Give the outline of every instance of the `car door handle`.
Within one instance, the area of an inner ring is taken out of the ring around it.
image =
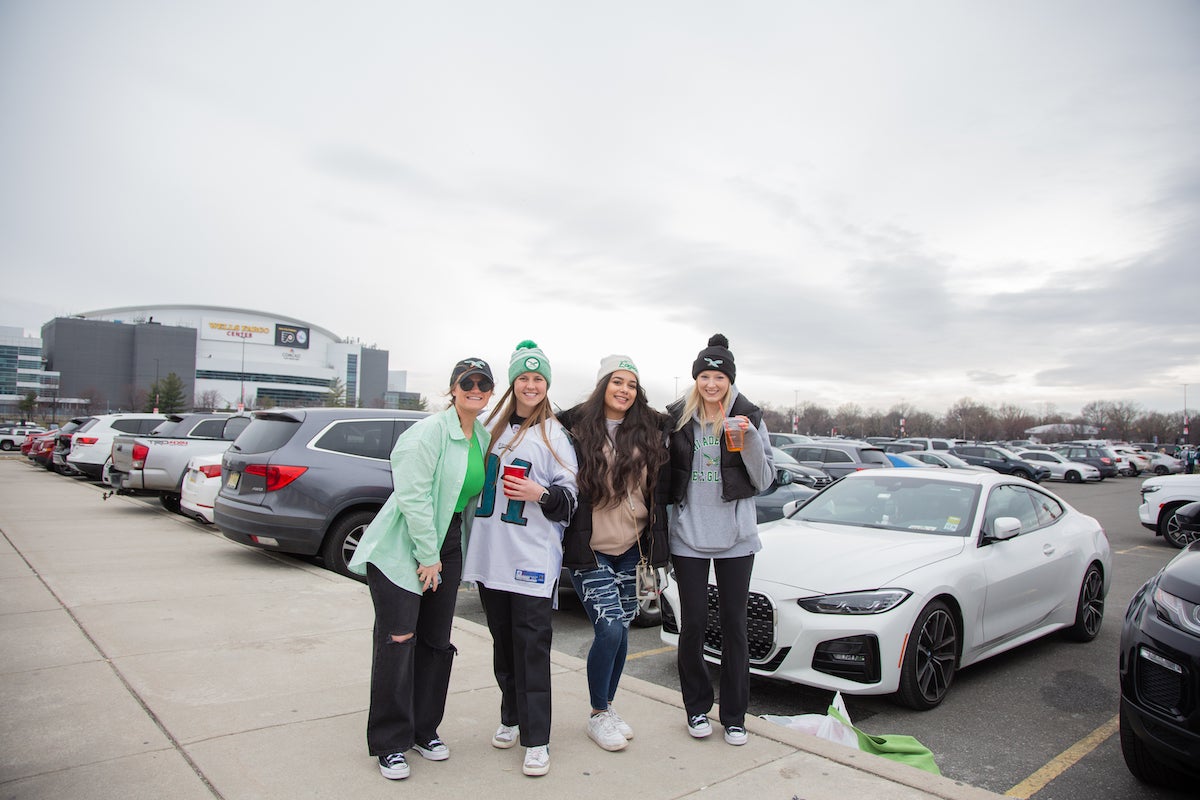
[[[1043,551],[1044,555],[1048,556],[1053,555],[1055,551],[1055,547],[1050,544],[1045,544],[1043,547]]]

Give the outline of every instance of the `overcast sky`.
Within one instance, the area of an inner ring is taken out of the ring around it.
[[[803,401],[886,410],[899,402],[938,414],[961,398],[1073,413],[1090,400],[1130,401],[1164,412],[1200,402],[1200,2],[1143,0],[656,2],[408,2],[0,0],[0,322],[37,333],[52,317],[116,306],[198,302],[290,315],[390,351],[390,368],[409,370],[409,390],[439,396],[456,359],[480,354],[502,374],[515,343],[529,337],[544,347],[554,371],[551,399],[568,406],[591,389],[600,357],[617,351],[634,357],[653,404],[663,406],[690,381],[690,365],[712,332],[729,336],[743,393],[781,409]]]

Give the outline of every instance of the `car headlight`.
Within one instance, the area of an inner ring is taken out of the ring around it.
[[[798,599],[797,604],[811,613],[828,614],[848,614],[859,615],[883,613],[899,605],[913,593],[909,590],[896,588],[883,589],[827,595]]]
[[[1144,500],[1145,496],[1152,493],[1159,491],[1161,488],[1161,486],[1152,485],[1150,486],[1144,486],[1139,490]]]
[[[1195,635],[1200,635],[1200,605],[1188,601],[1167,592],[1160,588],[1156,588],[1153,595],[1154,604],[1160,615],[1164,617],[1174,626]]]

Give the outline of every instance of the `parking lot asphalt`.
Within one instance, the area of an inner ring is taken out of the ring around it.
[[[365,727],[373,612],[366,586],[311,565],[243,547],[182,518],[120,495],[106,499],[100,486],[51,475],[19,458],[2,458],[0,470],[0,795],[7,798],[242,798],[373,797],[396,791],[366,752]],[[750,717],[748,746],[728,747],[718,733],[699,742],[688,736],[678,693],[629,676],[622,681],[620,712],[638,732],[626,751],[603,752],[588,739],[578,715],[557,714],[552,728],[550,775],[532,780],[521,774],[521,750],[496,751],[489,742],[498,720],[499,694],[492,675],[490,634],[479,624],[456,618],[453,638],[458,652],[442,734],[454,753],[448,762],[426,762],[414,755],[405,788],[437,797],[459,797],[486,789],[494,796],[561,797],[593,790],[647,800],[704,796],[710,798],[937,798],[979,800],[999,795]],[[556,652],[552,654],[555,705],[578,709],[588,702],[584,661]]]

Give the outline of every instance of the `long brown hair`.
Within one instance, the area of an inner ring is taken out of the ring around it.
[[[595,509],[613,505],[624,499],[628,492],[645,490],[647,499],[653,496],[653,489],[659,468],[667,458],[663,437],[663,416],[649,406],[643,387],[638,384],[635,399],[616,431],[614,439],[609,439],[605,413],[604,398],[612,372],[600,378],[590,396],[579,406],[571,432],[575,439],[579,466],[578,485],[582,495],[590,498]],[[611,440],[613,452],[611,471],[605,449]],[[646,486],[638,486],[645,473]]]

